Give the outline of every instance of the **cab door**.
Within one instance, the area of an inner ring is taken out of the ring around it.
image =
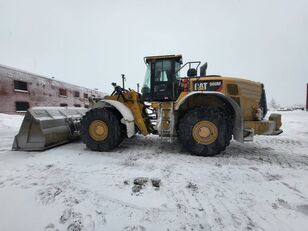
[[[155,60],[157,61],[151,63],[151,91],[152,99],[155,101],[168,101],[173,100],[174,93],[173,84],[175,77],[174,65],[174,61],[172,60]]]

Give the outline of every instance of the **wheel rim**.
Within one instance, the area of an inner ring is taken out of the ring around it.
[[[92,139],[96,141],[102,141],[106,139],[108,135],[108,128],[107,124],[103,121],[99,120],[95,120],[93,121],[92,121],[89,127],[89,134]]]
[[[213,123],[209,121],[204,121],[206,120],[202,121],[201,121],[194,125],[193,129],[192,130],[192,134],[195,141],[200,144],[207,145],[213,143],[217,139],[218,135],[218,131],[217,126]]]

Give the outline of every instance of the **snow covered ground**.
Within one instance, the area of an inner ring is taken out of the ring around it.
[[[295,111],[293,112],[282,112],[284,133],[276,137],[258,136],[253,143],[240,144],[233,141],[225,152],[218,156],[210,158],[191,156],[176,143],[170,143],[153,136],[145,137],[137,136],[131,140],[126,140],[115,151],[107,153],[90,152],[80,141],[42,152],[16,152],[10,150],[14,136],[17,132],[22,120],[22,116],[10,116],[0,113],[0,231],[29,230],[71,230],[127,230],[248,230],[308,230],[308,112]],[[134,185],[134,179],[142,177],[139,181],[140,186]],[[153,187],[152,179],[161,180],[155,182]]]

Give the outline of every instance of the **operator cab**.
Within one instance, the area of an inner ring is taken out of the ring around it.
[[[144,84],[142,88],[142,99],[145,101],[171,101],[176,100],[177,96],[177,90],[179,83],[180,79],[179,70],[181,66],[182,62],[182,55],[167,55],[165,56],[155,56],[145,57],[144,59],[147,67]]]

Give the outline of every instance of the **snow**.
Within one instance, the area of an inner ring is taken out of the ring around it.
[[[113,152],[94,152],[87,150],[81,142],[72,143],[42,152],[19,152],[10,150],[14,136],[17,132],[22,121],[22,116],[0,114],[0,230],[50,230],[228,230],[307,230],[308,218],[308,111],[282,112],[284,134],[277,136],[256,136],[254,142],[242,144],[233,141],[225,152],[215,157],[207,158],[189,155],[177,142],[172,143],[154,136],[137,136],[124,142]],[[139,192],[131,192],[137,177],[145,177],[149,179]],[[159,188],[153,186],[150,181],[154,178],[162,180]]]

